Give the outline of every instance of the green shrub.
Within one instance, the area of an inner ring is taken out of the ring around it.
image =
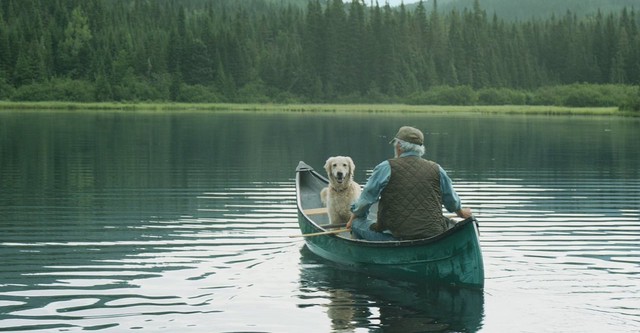
[[[581,88],[577,87],[573,87],[566,89],[566,94],[563,94],[562,102],[562,106],[577,107],[584,107],[605,106],[603,102],[603,97],[599,91],[595,89],[590,89],[586,87]]]
[[[485,105],[523,105],[527,103],[527,95],[523,92],[505,88],[486,88],[478,91],[478,104]]]
[[[560,97],[556,90],[558,87],[541,87],[534,91],[530,100],[530,105],[555,105],[557,106],[562,104]]]
[[[40,83],[34,83],[18,87],[10,98],[15,101],[62,101],[85,102],[90,102],[94,101],[95,93],[94,85],[90,82],[85,81],[62,78],[60,79],[54,79]]]
[[[453,105],[472,105],[476,104],[477,100],[477,95],[471,87],[467,86],[459,86],[451,88],[447,87],[437,92],[438,101],[442,102],[438,104]]]
[[[131,101],[135,102],[140,101],[164,101],[168,100],[168,89],[159,89],[145,81],[138,79],[130,79],[124,81],[120,84],[111,87],[113,94],[113,99],[117,101]],[[164,88],[164,85],[160,86]]]
[[[639,86],[635,89],[635,93],[628,94],[630,95],[620,103],[619,108],[621,110],[629,111],[640,112],[640,86]]]
[[[583,84],[573,84],[571,85],[542,87],[534,91],[531,104],[538,105],[550,105],[576,107],[603,107],[616,106],[620,105],[620,101],[627,100],[632,91],[631,86],[607,84],[609,85]]]
[[[198,84],[194,85],[190,85],[182,84],[180,90],[179,102],[192,103],[215,103],[220,102],[220,97],[212,90],[214,89]]]
[[[5,100],[9,99],[12,95],[14,91],[14,89],[11,85],[7,83],[5,78],[1,77],[3,78],[0,78],[0,100]]]
[[[409,104],[428,105],[474,105],[477,101],[477,95],[471,87],[467,86],[458,86],[454,87],[444,86],[436,86],[425,92],[414,94],[409,97],[407,101]]]
[[[238,90],[236,98],[238,102],[247,103],[267,103],[272,100],[268,97],[269,93],[269,89],[262,80],[254,81],[247,84]]]

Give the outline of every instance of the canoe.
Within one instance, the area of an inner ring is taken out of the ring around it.
[[[377,276],[387,276],[396,279],[404,279],[432,284],[455,285],[476,288],[482,288],[484,284],[483,260],[479,240],[477,221],[474,217],[456,223],[440,235],[424,239],[380,242],[352,239],[349,233],[345,232],[304,237],[308,249],[316,255],[344,268],[367,272]],[[301,160],[296,170],[296,189],[298,221],[302,235],[321,233],[334,230],[336,226],[330,225],[326,211],[320,200],[320,190],[328,185],[328,179]],[[378,206],[374,205],[371,209],[369,216],[374,218]]]

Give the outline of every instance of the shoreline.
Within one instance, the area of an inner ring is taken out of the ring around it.
[[[88,110],[101,111],[175,111],[230,112],[262,112],[323,113],[408,113],[416,114],[425,113],[460,114],[466,113],[477,114],[548,115],[560,115],[623,116],[639,117],[640,114],[627,111],[621,111],[616,107],[573,107],[518,105],[501,105],[489,106],[485,105],[465,106],[425,105],[391,104],[307,104],[297,103],[293,104],[251,103],[118,103],[114,102],[92,103],[66,102],[14,102],[0,101],[0,112],[25,110],[62,111]]]

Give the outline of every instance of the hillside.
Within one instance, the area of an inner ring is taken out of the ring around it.
[[[568,10],[578,16],[591,16],[596,15],[599,10],[604,13],[615,12],[621,12],[625,7],[631,10],[634,6],[640,8],[640,3],[636,0],[516,0],[480,0],[480,6],[490,14],[494,13],[503,18],[517,20],[525,20],[533,18],[544,19],[553,16],[564,16]],[[463,8],[472,8],[473,4],[473,0],[442,0],[442,9]]]
[[[512,20],[547,19],[553,15],[557,16],[564,16],[568,11],[580,17],[596,15],[599,10],[603,13],[608,13],[613,12],[617,13],[621,12],[624,8],[630,9],[640,10],[640,2],[637,0],[479,0],[480,7],[490,15],[496,14],[500,17],[505,19]],[[438,0],[438,10],[445,12],[449,12],[454,9],[460,10],[473,8],[474,0]],[[432,0],[424,2],[428,10],[432,10]],[[417,2],[406,6],[409,8],[414,8]],[[409,0],[405,0],[405,4],[413,1]]]
[[[509,20],[545,19],[553,16],[564,16],[568,11],[581,17],[596,15],[598,11],[605,13],[620,13],[624,8],[640,10],[640,2],[636,0],[479,0],[480,7],[490,15],[496,14],[500,17]],[[441,12],[449,12],[455,9],[460,11],[473,8],[473,0],[438,0],[438,7]],[[375,6],[376,2],[382,7],[388,2],[392,6],[398,6],[403,2],[408,10],[417,7],[418,0],[363,0],[367,6]],[[306,7],[309,0],[264,0],[270,3],[275,4],[287,5],[292,4]],[[424,3],[427,10],[431,10],[433,0],[425,0]],[[334,0],[320,0],[321,3],[326,3]],[[345,3],[350,3],[352,0],[341,0]]]

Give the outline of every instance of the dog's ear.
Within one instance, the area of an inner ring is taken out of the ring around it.
[[[353,175],[355,171],[355,165],[351,157],[347,157],[347,158],[349,165],[351,175],[353,176]]]
[[[333,161],[334,157],[329,157],[326,161],[326,162],[324,166],[325,170],[329,173],[331,171],[332,159]]]

